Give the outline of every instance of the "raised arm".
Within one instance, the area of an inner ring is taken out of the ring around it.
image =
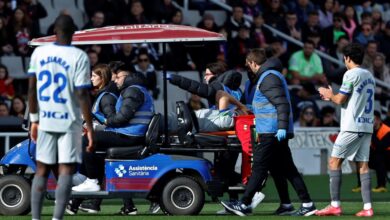
[[[208,84],[189,79],[175,74],[171,74],[170,77],[170,82],[174,85],[178,86],[180,88],[189,92],[197,95],[206,99],[211,100],[215,99],[216,93],[219,90],[223,90],[223,86],[222,85],[218,86],[219,83],[215,83],[208,85]]]

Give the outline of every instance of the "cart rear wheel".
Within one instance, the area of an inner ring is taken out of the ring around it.
[[[177,177],[168,182],[164,188],[162,194],[162,200],[163,206],[166,212],[173,215],[196,215],[200,212],[203,207],[204,203],[204,192],[200,185],[193,179],[189,177]]]

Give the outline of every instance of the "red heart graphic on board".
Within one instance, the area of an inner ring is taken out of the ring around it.
[[[331,134],[330,133],[329,138],[332,143],[335,143],[335,141],[337,138],[338,134]]]

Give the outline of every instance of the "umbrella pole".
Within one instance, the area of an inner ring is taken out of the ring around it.
[[[163,43],[163,91],[164,97],[163,95],[164,101],[164,142],[165,146],[169,146],[170,145],[168,141],[169,140],[168,133],[168,109],[167,82],[167,74],[166,67],[167,63],[166,52],[166,43]]]

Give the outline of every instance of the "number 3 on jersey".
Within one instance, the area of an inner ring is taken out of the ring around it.
[[[67,84],[67,80],[66,76],[62,73],[58,73],[54,74],[54,80],[52,79],[52,75],[50,71],[46,70],[39,72],[38,79],[38,81],[43,81],[43,85],[39,88],[38,93],[38,97],[40,101],[45,101],[45,102],[49,101],[51,97],[43,95],[44,91],[53,83],[57,84],[57,85],[52,95],[54,102],[63,104],[66,103],[67,99],[63,98],[61,98],[61,92],[65,89]]]
[[[374,93],[372,89],[367,89],[368,98],[367,99],[367,103],[365,107],[365,113],[367,114],[371,112],[373,108],[373,97]]]

